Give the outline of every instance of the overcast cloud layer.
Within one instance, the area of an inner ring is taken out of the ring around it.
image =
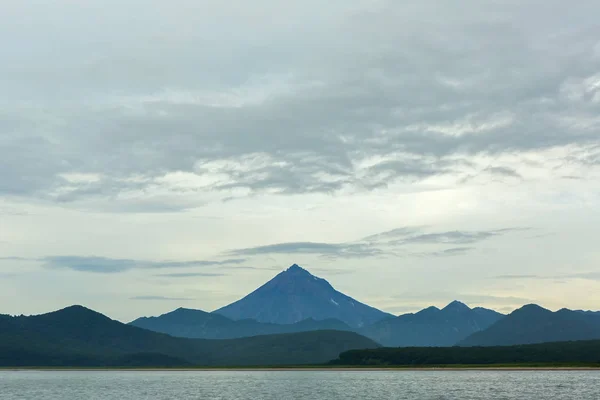
[[[33,2],[5,0],[0,5],[0,193],[0,313],[38,313],[79,302],[122,320],[165,312],[181,304],[210,311],[242,296],[295,262],[329,280],[339,290],[386,311],[397,313],[458,300],[506,311],[531,301],[552,308],[600,309],[600,53],[600,3],[595,0],[409,1],[391,0],[274,1],[108,0]]]

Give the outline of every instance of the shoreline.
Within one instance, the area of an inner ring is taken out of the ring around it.
[[[24,371],[53,372],[147,372],[300,372],[304,371],[313,372],[419,372],[432,372],[449,371],[453,372],[468,371],[515,372],[524,371],[600,371],[600,367],[485,367],[477,367],[424,367],[420,368],[410,367],[336,367],[332,368],[308,367],[304,368],[300,367],[276,367],[270,368],[266,367],[230,368],[130,368],[80,368],[32,367],[0,367],[0,372],[20,372]]]

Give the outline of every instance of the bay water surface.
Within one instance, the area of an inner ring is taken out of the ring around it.
[[[0,400],[136,400],[155,399],[173,400],[210,399],[223,400],[252,399],[263,400],[311,399],[343,400],[350,399],[459,399],[463,400],[486,399],[524,399],[531,400],[588,399],[595,400],[600,399],[600,371],[326,371],[36,371],[0,371]]]

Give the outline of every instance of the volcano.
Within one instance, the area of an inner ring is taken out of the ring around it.
[[[362,303],[336,290],[324,279],[315,276],[303,268],[295,264],[280,273],[268,282],[243,298],[214,312],[234,320],[253,319],[262,322],[281,324],[292,324],[310,318],[315,320],[336,319],[345,323],[354,328],[359,328],[393,316]]]

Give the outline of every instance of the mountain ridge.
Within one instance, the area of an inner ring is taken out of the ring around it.
[[[337,331],[333,330],[258,336],[240,339],[216,340],[178,338],[129,325],[113,320],[102,314],[81,306],[73,306],[36,316],[0,316],[0,366],[221,366],[268,365],[296,365],[326,362],[351,348],[376,348],[378,344],[353,332]]]
[[[587,340],[600,339],[600,318],[594,314],[588,314],[563,308],[554,312],[535,304],[528,304],[514,311],[485,330],[474,334],[457,343],[460,346],[500,346],[521,345],[553,342]]]
[[[387,347],[437,347],[452,346],[475,332],[484,330],[503,317],[500,313],[479,307],[475,309],[471,309],[464,303],[454,300],[442,309],[432,306],[415,313],[404,314],[392,319],[385,319],[357,331]]]
[[[134,326],[179,337],[209,339],[230,339],[282,333],[293,333],[322,330],[352,331],[352,329],[346,324],[336,319],[316,320],[310,318],[291,324],[280,324],[262,323],[251,319],[247,319],[234,321],[222,315],[203,311],[183,308],[179,308],[175,310],[156,317],[141,317],[128,324]]]

